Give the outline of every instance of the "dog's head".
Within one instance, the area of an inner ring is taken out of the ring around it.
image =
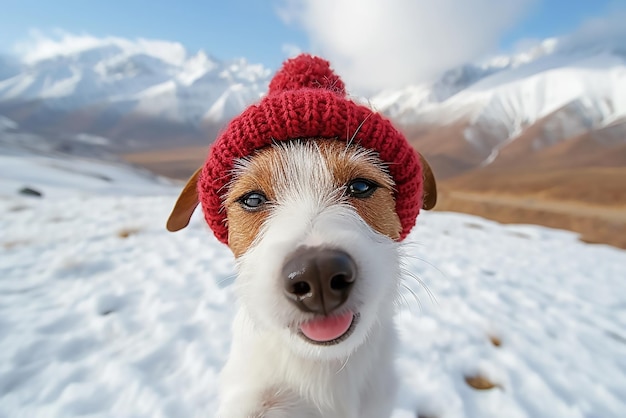
[[[436,202],[436,186],[430,167],[410,146],[390,122],[368,109],[346,99],[342,84],[323,60],[306,56],[287,62],[271,83],[269,95],[233,120],[213,146],[204,167],[196,172],[182,192],[168,221],[168,230],[177,230],[186,226],[196,206],[201,202],[206,219],[218,238],[229,245],[237,260],[239,275],[236,283],[240,300],[257,327],[274,332],[299,354],[319,358],[344,358],[365,341],[378,324],[379,318],[391,316],[400,278],[398,244],[409,232],[421,207],[429,210]],[[340,141],[342,132],[349,136]]]
[[[402,227],[395,209],[394,183],[385,165],[374,151],[336,140],[295,140],[272,145],[236,162],[231,181],[223,196],[228,226],[228,244],[236,257],[239,273],[237,288],[241,301],[258,326],[282,336],[288,345],[303,355],[327,358],[342,358],[363,343],[381,315],[391,315],[400,278],[398,244]],[[177,229],[181,220],[186,224],[197,202],[196,174],[184,189],[170,219],[170,229]],[[434,204],[437,189],[430,168],[424,170],[424,183],[430,199],[424,202],[424,207],[429,210]]]

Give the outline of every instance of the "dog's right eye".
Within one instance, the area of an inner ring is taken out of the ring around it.
[[[358,178],[353,180],[346,186],[348,195],[352,197],[361,198],[366,198],[371,196],[379,187],[379,185],[372,181],[366,179]]]
[[[265,195],[259,192],[250,192],[241,197],[239,200],[240,203],[245,210],[251,211],[255,211],[261,209],[264,204],[267,203],[267,199]]]

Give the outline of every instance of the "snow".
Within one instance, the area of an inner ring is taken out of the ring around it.
[[[179,188],[153,180],[132,168],[78,160],[47,160],[3,152],[0,171],[0,416],[5,417],[202,417],[211,416],[217,405],[217,376],[229,352],[230,326],[236,308],[231,284],[236,276],[230,251],[215,240],[198,212],[187,229],[171,235],[163,227]],[[404,281],[411,291],[403,291],[396,323],[401,339],[396,363],[402,379],[394,418],[435,417],[626,417],[626,252],[606,246],[584,244],[572,233],[535,226],[502,225],[466,214],[422,213],[405,247],[407,276]],[[497,386],[481,392],[466,385],[464,377],[480,373]],[[14,188],[27,182],[43,189],[44,198],[18,196]],[[108,183],[93,177],[94,171],[114,179]],[[490,337],[501,340],[499,348],[490,342]]]
[[[0,132],[2,132],[8,130],[13,130],[18,128],[18,124],[14,121],[6,117],[0,115]]]
[[[239,114],[242,109],[259,98],[254,93],[250,94],[242,84],[234,84],[225,91],[222,94],[213,104],[204,116],[202,120],[217,122],[227,120]]]
[[[131,167],[120,161],[109,161],[53,152],[36,143],[30,144],[30,149],[7,142],[0,137],[0,197],[14,196],[22,188],[27,187],[43,193],[44,197],[63,198],[68,196],[111,195],[128,194],[133,195],[158,194],[171,189],[172,182],[140,168]],[[29,137],[24,140],[33,140],[40,139]]]
[[[75,135],[75,140],[83,142],[88,144],[104,146],[108,145],[112,142],[107,138],[89,134],[82,133],[80,134]]]
[[[198,53],[190,58],[181,72],[177,76],[179,82],[184,85],[191,85],[199,78],[208,72],[217,68],[218,64],[209,58],[204,51],[199,51]]]

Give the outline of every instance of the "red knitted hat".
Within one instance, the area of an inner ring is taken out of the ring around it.
[[[206,220],[217,238],[224,243],[228,243],[228,227],[226,223],[226,214],[222,207],[223,195],[236,159],[251,155],[255,150],[268,146],[274,141],[307,138],[334,138],[345,141],[354,135],[353,143],[377,151],[381,159],[388,165],[389,171],[395,182],[396,211],[402,224],[401,240],[407,236],[414,224],[422,204],[423,194],[422,167],[418,156],[400,132],[393,127],[390,121],[366,107],[355,103],[347,98],[343,81],[330,69],[329,61],[303,54],[286,61],[270,82],[268,94],[257,104],[252,105],[232,120],[213,144],[198,180],[198,194]]]

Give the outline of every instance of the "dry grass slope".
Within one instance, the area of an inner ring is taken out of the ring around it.
[[[626,249],[626,207],[609,207],[598,205],[587,205],[583,203],[574,203],[555,200],[543,200],[522,195],[511,196],[488,193],[473,193],[450,191],[442,191],[436,210],[451,211],[473,214],[504,223],[513,223],[536,224],[555,228],[571,230],[580,234],[583,241],[591,243],[604,243]]]
[[[123,155],[124,159],[131,163],[144,167],[158,174],[171,178],[185,180],[191,176],[196,169],[202,165],[206,158],[209,146],[206,145],[163,150],[150,151]]]

